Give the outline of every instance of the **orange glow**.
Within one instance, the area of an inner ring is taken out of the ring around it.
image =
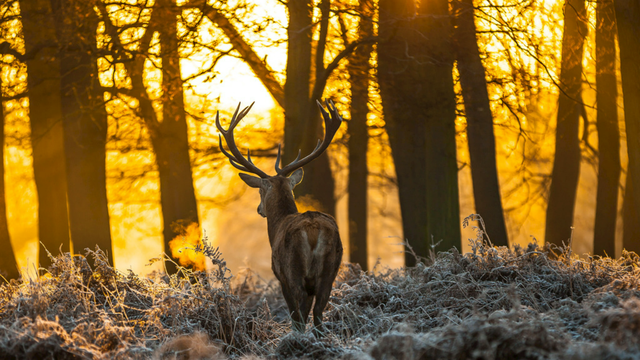
[[[206,257],[201,253],[196,253],[194,250],[197,245],[201,243],[201,233],[200,228],[197,223],[191,223],[185,230],[184,235],[179,235],[169,242],[172,257],[179,260],[180,265],[187,267],[191,267],[195,270],[203,271],[206,270]]]
[[[295,199],[296,205],[299,212],[314,211],[327,211],[322,209],[318,201],[310,195],[305,195]]]

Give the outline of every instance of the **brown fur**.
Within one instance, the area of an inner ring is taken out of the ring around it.
[[[321,330],[322,313],[329,299],[331,288],[341,261],[343,249],[335,220],[329,215],[312,211],[301,214],[297,210],[292,191],[295,186],[302,181],[303,173],[302,167],[315,159],[326,150],[342,123],[342,119],[332,100],[326,100],[327,112],[319,101],[316,101],[325,124],[325,135],[323,139],[310,154],[301,159],[299,157],[284,167],[280,167],[281,154],[279,146],[275,165],[278,175],[271,177],[254,165],[249,155],[245,158],[235,144],[233,132],[238,123],[249,111],[252,105],[241,110],[239,104],[227,130],[224,130],[216,113],[216,126],[220,133],[220,149],[236,168],[260,176],[256,177],[243,173],[239,175],[249,186],[260,189],[261,202],[257,212],[268,219],[268,233],[272,251],[272,269],[281,283],[284,296],[291,314],[293,327],[297,330],[304,332],[306,321],[314,300],[313,316],[317,331]],[[230,152],[225,151],[222,145],[222,135],[225,139]]]
[[[342,259],[343,249],[336,222],[333,217],[323,213],[314,211],[299,213],[295,204],[292,190],[295,185],[289,177],[277,176],[261,179],[261,205],[268,221],[269,238],[272,249],[272,270],[281,283],[284,296],[291,314],[293,327],[297,330],[303,332],[314,298],[313,317],[317,332],[321,331],[322,313],[328,302],[332,286]]]

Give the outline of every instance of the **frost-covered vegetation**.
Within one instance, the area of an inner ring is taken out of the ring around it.
[[[480,240],[473,240],[471,253],[462,255],[455,251],[439,253],[413,269],[379,269],[365,273],[355,266],[345,265],[338,276],[325,317],[326,334],[323,338],[291,332],[287,310],[277,282],[266,282],[249,273],[240,279],[232,278],[220,254],[206,245],[201,249],[215,264],[214,270],[208,273],[183,270],[179,275],[142,278],[133,273],[121,274],[106,263],[100,250],[88,252],[87,257],[58,256],[46,275],[34,280],[2,285],[0,293],[0,359],[179,359],[266,358],[283,359],[306,358],[382,359],[640,359],[640,259],[635,253],[624,253],[620,259],[571,257],[568,251],[555,251],[532,244],[525,248],[495,248]]]

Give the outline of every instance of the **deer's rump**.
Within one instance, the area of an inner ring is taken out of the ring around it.
[[[281,283],[286,283],[290,286],[300,286],[304,288],[308,295],[315,295],[316,286],[324,271],[325,276],[332,274],[331,282],[336,274],[342,258],[343,249],[335,221],[331,216],[320,212],[310,211],[309,212],[293,214],[286,217],[277,232],[277,241],[274,242],[272,250],[272,270]]]

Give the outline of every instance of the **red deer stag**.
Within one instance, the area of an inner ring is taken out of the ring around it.
[[[315,211],[299,213],[294,199],[293,188],[302,181],[303,175],[302,167],[321,155],[328,147],[341,124],[342,119],[332,101],[326,102],[330,114],[317,102],[325,122],[326,133],[323,140],[319,141],[312,153],[300,160],[300,152],[295,160],[280,169],[281,154],[279,145],[275,168],[277,175],[271,177],[261,170],[252,162],[249,150],[246,158],[242,155],[234,141],[233,130],[250,110],[253,104],[239,112],[240,103],[234,114],[229,127],[226,131],[221,126],[218,113],[216,117],[216,125],[221,134],[220,139],[220,150],[227,156],[234,167],[242,171],[252,173],[260,177],[256,177],[243,173],[238,174],[249,187],[259,188],[261,200],[257,210],[260,215],[267,218],[269,240],[272,250],[272,270],[281,284],[283,293],[292,319],[292,327],[301,332],[305,332],[305,326],[311,307],[314,296],[313,318],[316,332],[322,334],[322,313],[328,302],[333,282],[337,274],[343,254],[343,249],[336,222],[330,215]],[[224,137],[230,152],[225,151],[222,145],[222,137]]]

